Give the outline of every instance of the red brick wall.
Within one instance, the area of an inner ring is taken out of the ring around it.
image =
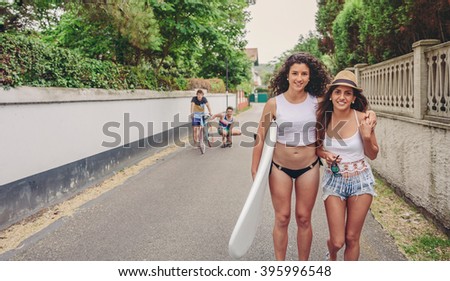
[[[247,99],[244,95],[244,91],[240,90],[237,94],[237,110],[239,111],[247,107],[248,105],[248,97]]]

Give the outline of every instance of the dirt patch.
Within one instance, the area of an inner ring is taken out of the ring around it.
[[[26,219],[5,229],[0,232],[0,254],[16,248],[26,239],[47,227],[58,219],[72,215],[76,209],[91,200],[96,198],[106,192],[122,184],[129,178],[137,174],[145,168],[155,163],[179,149],[179,145],[173,145],[147,158],[132,166],[122,170],[101,183],[87,188],[83,191],[75,196],[59,204],[49,207]],[[182,141],[188,146],[187,138]]]

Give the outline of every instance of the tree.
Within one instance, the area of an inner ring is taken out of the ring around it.
[[[365,56],[364,47],[360,41],[360,23],[363,21],[364,15],[362,0],[347,0],[342,11],[338,15],[333,25],[333,36],[335,44],[335,52],[336,64],[338,69],[343,69],[350,66],[353,66],[358,63],[365,61]]]
[[[450,2],[446,0],[439,0],[435,1],[427,0],[351,0],[344,1],[333,0],[318,0],[319,9],[316,15],[316,27],[322,37],[319,46],[321,51],[328,54],[336,63],[337,69],[351,66],[360,62],[376,63],[385,60],[408,53],[412,51],[412,44],[416,41],[424,39],[439,39],[443,42],[450,40]]]
[[[200,35],[206,32],[209,28],[208,24],[210,20],[209,19],[217,16],[217,11],[210,8],[216,1],[212,1],[208,3],[204,1],[186,0],[161,1],[159,0],[147,0],[154,10],[156,19],[157,19],[162,37],[161,51],[159,55],[159,62],[154,72],[158,74],[166,58],[171,55],[175,55],[177,49],[185,51],[187,56],[194,55],[196,47],[198,49],[201,45]]]
[[[406,0],[406,16],[403,18],[404,22],[400,22],[399,29],[404,41],[402,50],[404,50],[406,45],[410,51],[412,43],[424,39],[438,39],[442,42],[446,42],[450,40],[450,2],[447,0]]]
[[[141,0],[130,0],[126,1],[114,1],[106,5],[102,4],[100,5],[108,15],[113,19],[113,23],[115,27],[123,37],[127,38],[128,42],[134,47],[143,51],[150,50],[150,51],[159,49],[162,41],[159,32],[159,27],[155,18],[152,7],[143,1]]]
[[[318,9],[316,15],[316,27],[318,32],[321,36],[321,40],[319,44],[320,51],[325,54],[333,53],[334,51],[333,28],[333,24],[336,18],[339,13],[343,8],[345,0],[317,0]]]
[[[243,77],[242,73],[249,72],[250,66],[245,59],[243,48],[245,44],[243,33],[245,28],[246,14],[242,11],[249,5],[243,0],[234,0],[230,1],[220,0],[205,1],[191,0],[176,0],[170,1],[149,0],[159,24],[163,41],[158,64],[155,71],[158,75],[166,59],[171,57],[176,65],[190,66],[190,69],[198,69],[198,74],[206,78],[220,77],[225,80],[226,70],[228,60],[228,67],[233,69],[232,76],[228,78],[235,85],[239,84]]]
[[[412,51],[412,44],[416,41],[424,39],[439,39],[443,42],[450,40],[450,11],[449,2],[445,0],[434,1],[426,0],[412,1],[414,0],[398,0],[394,1],[382,0],[364,0],[364,17],[361,23],[361,31],[360,38],[361,44],[365,46],[365,51],[367,55],[367,60],[370,64],[378,62],[408,53]]]
[[[248,20],[249,14],[243,10],[248,6],[247,1],[241,0],[236,0],[232,1],[219,1],[217,6],[219,18],[213,19],[210,24],[214,30],[208,34],[203,38],[202,61],[199,74],[207,78],[221,77],[225,82],[227,79],[227,69],[228,71],[228,84],[229,88],[234,88],[243,82],[251,79],[251,63],[244,51],[246,43],[244,39],[245,33],[245,24]]]
[[[318,58],[322,57],[322,53],[319,49],[319,35],[315,34],[310,31],[307,37],[300,35],[298,41],[293,50],[296,52],[307,52]]]
[[[185,84],[186,78],[202,77],[207,78],[220,78],[226,81],[226,74],[229,69],[229,84],[234,87],[242,82],[250,79],[250,63],[244,52],[244,30],[248,15],[244,10],[248,5],[247,0],[173,0],[169,1],[159,0],[91,0],[87,1],[67,0],[44,1],[18,0],[15,4],[7,6],[10,16],[6,21],[0,23],[0,27],[6,30],[21,32],[34,29],[35,35],[49,44],[70,49],[82,55],[99,60],[108,60],[125,65],[136,67],[136,76],[142,71],[142,76],[148,76],[147,72],[152,71],[152,79],[157,78],[161,88],[178,87]],[[53,21],[45,19],[45,11],[57,11]]]
[[[0,14],[2,15],[2,19],[0,23],[0,32],[17,32],[42,30],[47,28],[58,21],[60,12],[59,7],[63,6],[65,0],[55,0],[51,1],[43,0],[15,0],[10,3],[1,2],[0,5]]]
[[[57,25],[44,31],[46,41],[50,41],[59,46],[78,50],[87,56],[99,59],[106,59],[116,61],[128,65],[135,65],[140,64],[141,60],[151,56],[153,52],[159,49],[161,42],[158,26],[155,20],[152,8],[144,2],[138,0],[118,1],[109,1],[107,5],[103,0],[92,0],[83,5],[75,4],[69,4]]]
[[[409,51],[411,47],[405,46],[402,34],[402,27],[409,21],[408,12],[411,1],[408,0],[409,4],[399,0],[394,1],[384,0],[364,0],[364,16],[360,24],[360,44],[364,46],[365,52],[367,59],[365,62],[374,63],[394,57]]]

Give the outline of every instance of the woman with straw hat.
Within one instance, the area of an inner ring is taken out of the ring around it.
[[[326,161],[327,165],[322,180],[323,198],[325,206],[330,236],[327,242],[328,251],[326,256],[326,260],[336,260],[338,251],[345,245],[344,260],[358,260],[360,252],[359,240],[365,218],[375,194],[374,187],[374,178],[369,164],[365,160],[366,155],[371,160],[376,158],[379,149],[374,131],[375,122],[371,123],[367,120],[365,112],[369,103],[362,93],[362,89],[358,87],[355,75],[351,71],[345,70],[338,73],[331,83],[327,87],[327,91],[322,102],[320,102],[317,115],[318,125],[318,144],[317,155]]]

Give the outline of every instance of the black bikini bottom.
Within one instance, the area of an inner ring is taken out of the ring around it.
[[[318,162],[322,165],[320,158],[317,158],[314,163],[313,163],[309,166],[308,167],[296,170],[294,170],[282,167],[278,164],[272,161],[272,164],[280,170],[287,174],[288,175],[292,178],[295,179],[302,175],[313,168]],[[271,165],[269,173],[270,174],[272,170],[272,165]]]

